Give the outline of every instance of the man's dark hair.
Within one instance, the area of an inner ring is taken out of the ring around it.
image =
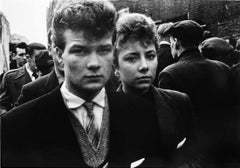
[[[28,48],[27,44],[25,42],[21,42],[17,44],[16,44],[14,48],[13,53],[17,54],[15,53],[17,53],[16,49],[18,48],[25,49],[27,53]]]
[[[45,50],[46,48],[43,44],[39,43],[30,43],[28,46],[28,53],[30,56],[31,57],[35,49],[36,50]]]
[[[116,43],[116,47],[114,57],[114,62],[115,66],[118,66],[118,60],[117,62],[118,53],[117,55],[118,49],[118,47],[122,45],[128,41],[130,39],[138,40],[144,43],[145,44],[151,44],[151,43],[155,45],[156,50],[158,50],[158,38],[156,26],[154,22],[151,18],[146,16],[147,15],[136,13],[126,13],[121,15],[116,24],[116,39],[115,37]]]
[[[115,23],[117,15],[116,10],[112,4],[108,1],[104,0],[68,0],[66,1],[60,1],[55,10],[54,13],[52,25],[52,35],[54,44],[61,49],[65,49],[65,41],[63,36],[64,32],[68,29],[75,31],[82,30],[86,32],[85,36],[89,39],[98,39],[102,38],[110,33],[114,32],[115,28]]]

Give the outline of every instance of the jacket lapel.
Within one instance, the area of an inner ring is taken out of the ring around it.
[[[45,149],[47,155],[51,157],[55,157],[57,162],[59,160],[60,163],[66,164],[70,164],[74,166],[86,166],[86,165],[83,160],[82,153],[79,145],[77,141],[77,137],[70,122],[69,115],[70,112],[66,107],[61,94],[60,89],[61,85],[60,85],[47,95],[51,96],[49,98],[49,103],[52,103],[51,104],[45,112],[46,117],[44,117],[45,119],[46,120],[42,122],[45,122],[46,130],[46,135],[50,137],[49,140],[53,142],[55,142],[53,148],[52,145],[49,149]]]
[[[154,96],[155,103],[157,115],[157,118],[160,130],[161,135],[161,139],[163,142],[163,144],[168,144],[169,142],[174,136],[173,137],[175,130],[175,125],[176,119],[174,114],[173,116],[172,108],[168,105],[171,103],[167,103],[170,101],[170,97],[165,97],[168,95],[162,95],[165,94],[161,92],[161,91],[154,87],[152,87],[152,92]]]

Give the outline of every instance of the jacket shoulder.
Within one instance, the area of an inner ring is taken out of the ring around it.
[[[24,91],[25,90],[34,89],[39,89],[44,87],[45,83],[47,80],[48,76],[47,75],[42,77],[41,77],[34,81],[26,84],[23,86]]]
[[[184,99],[182,100],[186,99],[189,99],[188,95],[185,93],[173,90],[167,89],[157,88],[157,91],[162,94],[165,98],[170,99]]]

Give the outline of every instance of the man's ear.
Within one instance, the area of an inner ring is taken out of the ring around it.
[[[58,47],[54,47],[54,51],[57,57],[56,56],[58,63],[62,66],[63,66],[63,62],[62,58],[63,50]]]
[[[119,78],[120,77],[120,73],[118,69],[116,68],[114,72],[115,76],[117,76]]]
[[[174,38],[175,44],[175,48],[178,50],[180,47],[181,42],[176,38]]]

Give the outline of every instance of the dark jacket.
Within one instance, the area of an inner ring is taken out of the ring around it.
[[[15,102],[19,96],[23,85],[24,85],[27,83],[31,82],[31,79],[25,67],[24,65],[22,68],[11,70],[5,73],[3,77],[1,85],[0,102],[0,107],[7,110],[10,110],[13,106]]]
[[[32,100],[45,94],[51,91],[59,85],[58,80],[56,74],[54,70],[52,70],[51,73],[48,74],[43,76],[32,82],[27,84],[22,87],[21,93],[16,102],[15,105],[16,106],[20,105],[28,101]]]
[[[159,47],[157,55],[158,55],[158,64],[156,73],[156,77],[153,83],[153,85],[157,87],[158,85],[158,75],[163,69],[169,65],[173,64],[175,62],[171,54],[171,49],[169,44],[161,44]]]
[[[189,111],[188,100],[185,95],[168,92],[158,92],[161,109],[158,118],[155,112],[155,108],[147,101],[138,97],[127,96],[124,94],[107,91],[110,114],[110,127],[109,152],[107,158],[110,167],[129,167],[131,163],[145,157],[145,160],[142,166],[148,167],[152,164],[160,165],[171,159],[169,155],[174,154],[178,145],[188,134],[185,128],[191,128],[188,124],[188,115]],[[51,92],[41,97],[26,103],[14,109],[2,117],[2,166],[38,166],[83,167],[87,167],[83,160],[83,158],[77,142],[76,136],[69,120],[68,115],[69,111],[64,104],[60,91],[60,86]],[[159,126],[157,120],[161,120]],[[147,128],[144,123],[148,124]]]
[[[165,68],[159,75],[159,87],[164,88],[176,90],[182,92],[187,93],[191,99],[196,117],[196,124],[198,133],[201,139],[200,142],[201,148],[214,148],[216,153],[212,155],[215,156],[220,153],[224,153],[223,151],[219,153],[218,149],[222,149],[223,143],[230,138],[226,138],[227,134],[229,131],[228,123],[232,112],[231,97],[230,93],[231,83],[230,70],[228,66],[223,63],[216,61],[209,60],[203,57],[197,49],[188,49],[181,54],[178,62]],[[209,150],[208,153],[212,153]]]
[[[151,87],[147,94],[142,96],[145,101],[149,101],[150,106],[153,107],[152,115],[149,111],[144,111],[145,115],[141,116],[136,114],[136,119],[137,119],[145,124],[141,125],[142,129],[151,130],[149,134],[156,140],[149,143],[156,147],[148,154],[151,154],[153,159],[151,160],[151,164],[147,165],[146,163],[146,167],[153,166],[160,166],[157,163],[162,160],[172,158],[171,162],[175,162],[175,164],[178,159],[178,164],[182,164],[191,163],[194,165],[198,157],[197,151],[194,151],[197,140],[196,138],[194,122],[194,115],[192,109],[191,103],[189,98],[186,94],[171,90],[166,89],[162,89],[151,86]],[[141,146],[148,146],[144,144],[148,143],[148,136],[143,136],[142,138],[138,138],[143,140]],[[177,148],[178,144],[185,139],[186,140],[184,144],[181,148]],[[124,93],[121,86],[116,90],[119,92]],[[139,150],[144,152],[144,148],[139,146]],[[153,130],[157,130],[154,134]],[[147,120],[148,117],[152,119]],[[138,132],[136,127],[136,132]],[[151,149],[150,147],[147,148]],[[155,165],[153,163],[157,164]]]

